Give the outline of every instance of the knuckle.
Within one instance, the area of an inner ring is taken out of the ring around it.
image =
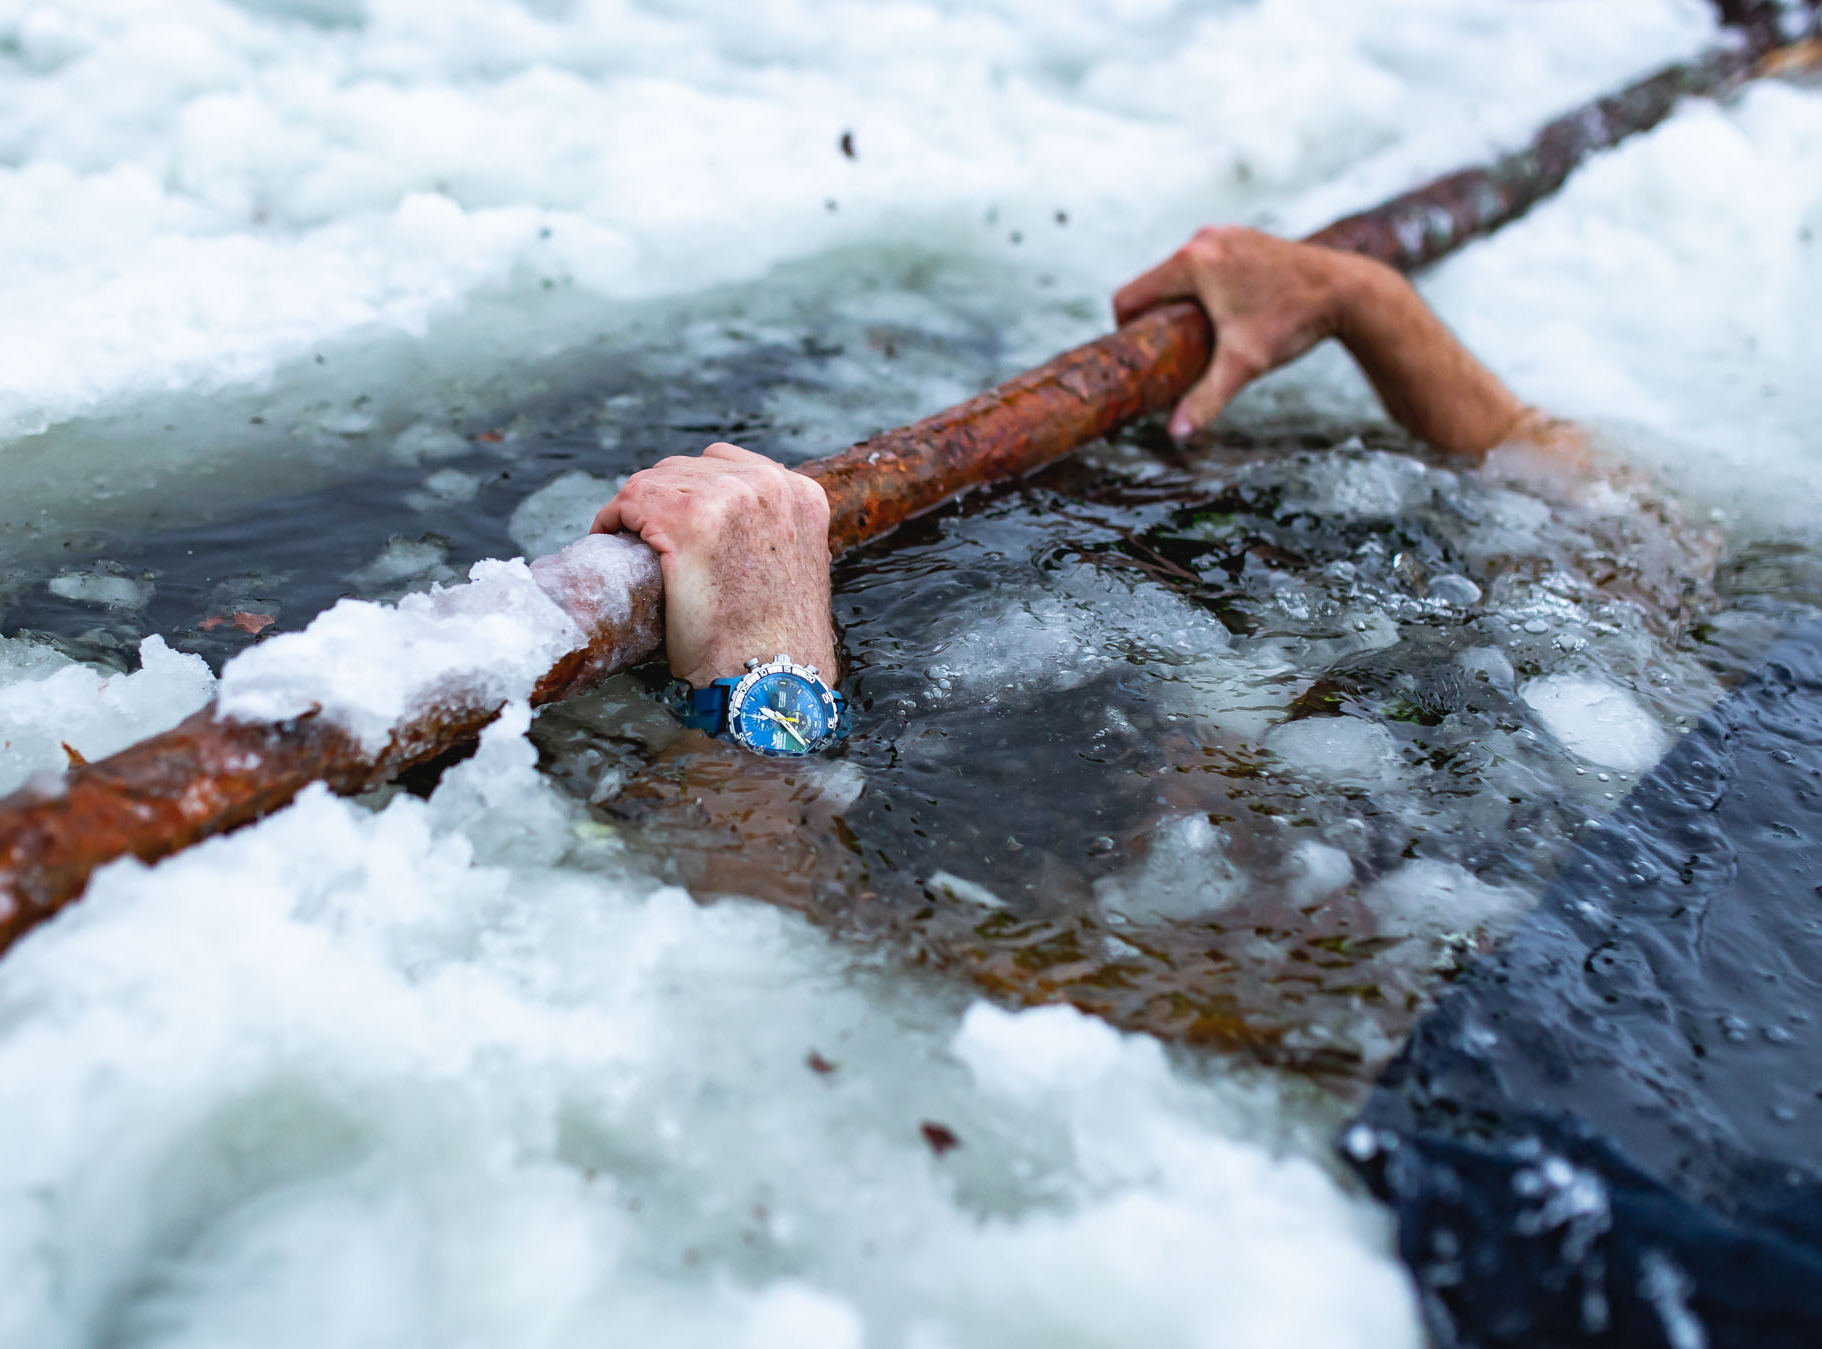
[[[1233,232],[1230,227],[1206,226],[1196,232],[1184,250],[1191,258],[1209,260],[1218,259],[1227,253],[1233,238]]]
[[[1230,347],[1230,361],[1248,379],[1256,377],[1269,368],[1270,363],[1264,352],[1251,342],[1243,342]]]
[[[729,473],[718,479],[717,498],[728,506],[749,507],[762,502],[765,494],[761,485],[748,475],[740,473]]]

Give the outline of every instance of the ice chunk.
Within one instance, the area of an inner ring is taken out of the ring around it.
[[[136,610],[143,608],[153,597],[155,586],[148,580],[99,571],[68,571],[51,578],[46,584],[49,590],[61,598],[111,609]]]
[[[955,875],[947,871],[940,870],[931,874],[925,881],[925,887],[936,896],[989,909],[1004,909],[1005,902],[985,886]]]
[[[1455,933],[1469,933],[1488,928],[1498,930],[1518,918],[1532,900],[1525,892],[1487,884],[1455,863],[1415,858],[1376,880],[1362,896],[1376,916],[1383,931],[1392,934],[1438,936]]]
[[[1047,1097],[1096,1089],[1130,1055],[1150,1060],[1157,1046],[1141,1037],[1126,1037],[1104,1022],[1065,1004],[1012,1013],[983,1002],[970,1006],[952,1040],[952,1052],[965,1064],[981,1089],[1012,1098],[1040,1102]]]
[[[13,791],[34,773],[61,773],[68,765],[65,743],[91,761],[107,756],[147,736],[169,728],[206,703],[215,686],[213,677],[202,658],[172,651],[160,636],[145,637],[140,646],[141,669],[128,675],[104,674],[86,666],[67,662],[44,649],[18,639],[0,638],[0,796]]]
[[[569,814],[548,783],[536,773],[537,750],[526,737],[533,716],[525,702],[511,702],[502,711],[498,719],[483,730],[476,754],[445,772],[435,795],[435,811],[442,826],[468,839],[478,860],[491,863],[510,862],[522,865],[550,865],[559,859],[567,842],[565,826]]]
[[[1291,852],[1288,894],[1297,904],[1307,904],[1332,894],[1353,879],[1354,871],[1353,863],[1347,853],[1331,845],[1314,840],[1305,840]]]
[[[1590,762],[1629,773],[1643,773],[1655,765],[1669,747],[1669,734],[1632,693],[1605,679],[1586,674],[1557,674],[1531,679],[1520,690],[1521,699],[1536,712],[1546,729],[1569,751]]]
[[[1228,837],[1202,814],[1168,819],[1153,829],[1144,861],[1136,867],[1094,881],[1094,894],[1103,909],[1136,922],[1194,918],[1221,910],[1243,896],[1250,885],[1245,875],[1226,855]]]
[[[513,512],[508,525],[509,536],[527,557],[535,558],[551,554],[587,534],[597,512],[614,496],[624,482],[624,477],[609,479],[579,470],[561,475],[523,500]]]
[[[418,511],[432,511],[441,506],[457,504],[473,500],[480,490],[480,480],[473,474],[458,469],[446,468],[428,474],[420,489],[406,494],[406,502]]]
[[[1506,692],[1513,691],[1516,675],[1511,661],[1504,651],[1496,647],[1478,647],[1459,652],[1455,660],[1471,677],[1484,679],[1494,687]]]
[[[1286,495],[1285,508],[1306,510],[1333,520],[1368,522],[1395,520],[1404,512],[1414,493],[1427,490],[1425,465],[1407,456],[1380,452],[1340,451],[1315,461],[1297,490]]]
[[[452,458],[468,453],[473,447],[470,442],[446,427],[426,422],[419,422],[408,427],[395,438],[392,445],[393,457],[403,462],[416,463]]]
[[[537,682],[561,656],[583,644],[578,623],[545,593],[523,560],[476,562],[468,584],[405,596],[395,607],[344,598],[301,632],[279,635],[230,659],[221,679],[220,715],[233,719],[280,721],[318,710],[352,733],[370,752],[383,749],[402,720],[438,704],[478,706],[528,698]]]
[[[1386,726],[1358,717],[1338,716],[1334,717],[1310,717],[1280,724],[1266,735],[1265,746],[1295,770],[1342,786],[1367,787],[1382,786],[1397,781],[1402,775],[1397,743]]]
[[[1481,587],[1468,578],[1454,573],[1444,573],[1430,579],[1427,586],[1428,597],[1457,607],[1466,608],[1479,603],[1482,597]]]
[[[784,1280],[763,1290],[754,1307],[742,1343],[745,1349],[860,1349],[866,1342],[864,1322],[851,1302],[795,1280]]]
[[[409,586],[416,588],[430,581],[446,583],[454,579],[455,573],[445,562],[450,547],[446,541],[431,534],[415,539],[395,534],[375,559],[352,574],[351,578],[368,594],[382,594]]]

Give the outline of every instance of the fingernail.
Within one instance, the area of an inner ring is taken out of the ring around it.
[[[1184,414],[1175,414],[1170,420],[1168,426],[1168,433],[1172,439],[1180,442],[1192,435],[1194,431],[1193,422]]]

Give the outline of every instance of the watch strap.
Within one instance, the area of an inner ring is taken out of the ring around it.
[[[733,689],[740,681],[738,677],[716,679],[705,687],[697,689],[680,680],[673,683],[669,700],[685,725],[714,736],[726,735],[727,710]]]

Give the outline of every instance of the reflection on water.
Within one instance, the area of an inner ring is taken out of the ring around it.
[[[1309,1071],[1357,1078],[1380,1063],[1461,957],[1505,932],[1544,886],[1575,832],[1610,809],[1733,672],[1732,655],[1700,640],[1715,611],[1713,536],[1642,486],[1618,479],[1554,502],[1491,474],[1460,475],[1395,446],[1282,435],[1181,456],[1140,434],[1009,491],[974,497],[841,564],[836,591],[859,726],[844,751],[816,764],[765,762],[674,727],[629,679],[543,716],[537,732],[549,770],[663,872],[703,893],[753,894],[865,934],[1020,1001],[1066,1000],[1127,1025]]]

